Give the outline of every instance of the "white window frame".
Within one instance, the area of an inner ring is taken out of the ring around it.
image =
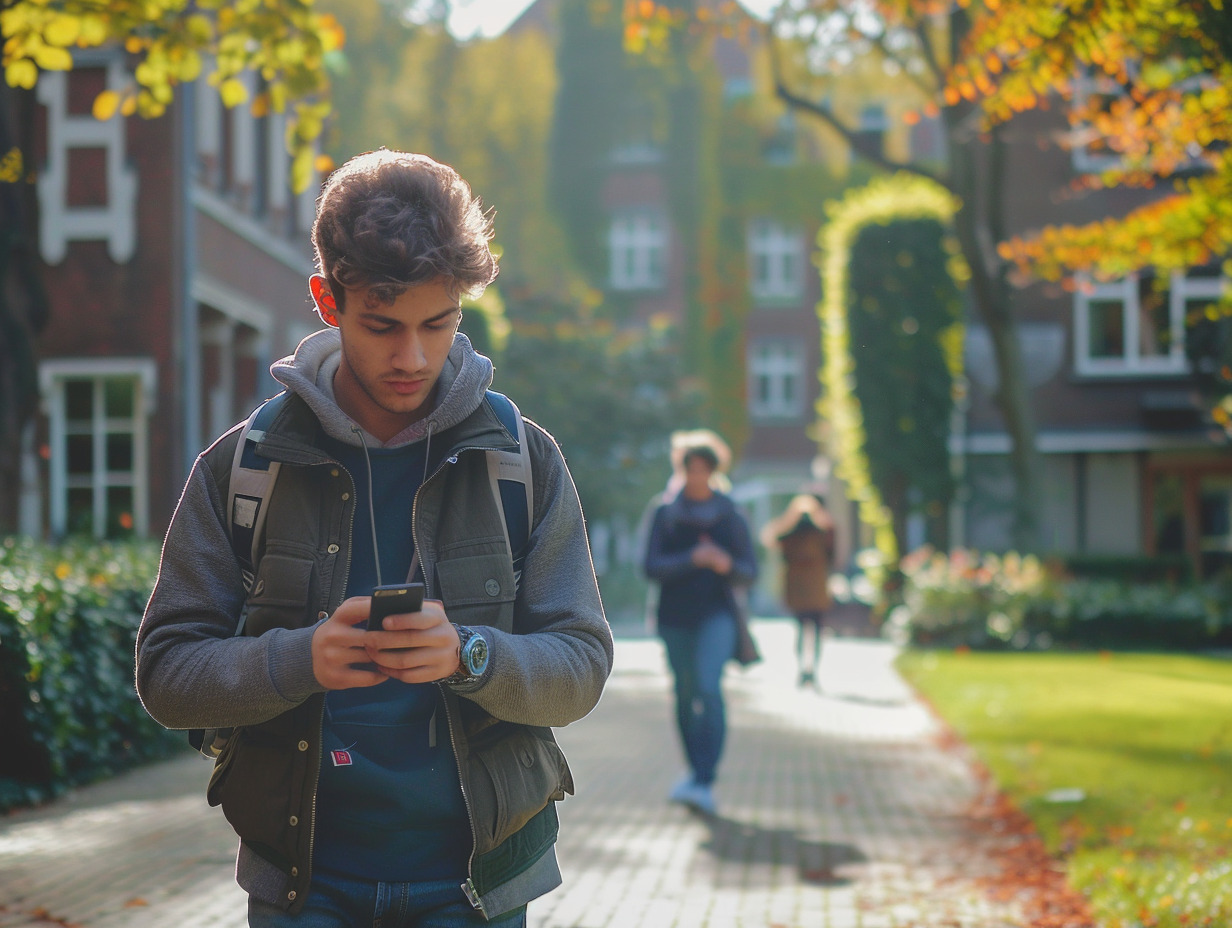
[[[125,118],[118,112],[100,122],[91,113],[73,114],[69,112],[70,71],[42,71],[35,91],[39,102],[47,108],[47,160],[39,173],[36,186],[40,214],[39,231],[40,254],[48,264],[58,265],[65,259],[70,241],[105,241],[111,261],[122,265],[131,260],[136,250],[138,178],[136,172],[127,162]],[[72,149],[100,149],[104,151],[107,199],[103,205],[72,206],[68,203],[69,157]],[[107,90],[121,91],[132,81],[124,65],[123,51],[92,51],[75,52],[73,59],[75,68],[103,68]]]
[[[804,237],[802,233],[770,219],[756,219],[750,222],[747,233],[749,264],[749,285],[752,296],[759,300],[792,300],[802,298],[804,278]],[[761,261],[764,261],[765,275],[760,273]]]
[[[756,339],[750,343],[747,357],[748,379],[748,403],[750,415],[756,421],[785,421],[802,419],[807,401],[806,378],[806,362],[804,346],[800,340],[787,337],[767,337]],[[767,396],[763,397],[760,386],[764,379],[767,385]]]
[[[668,258],[668,228],[665,216],[657,210],[640,210],[619,213],[613,216],[609,233],[610,271],[610,284],[612,289],[621,291],[662,289],[666,281]]]
[[[1222,277],[1190,277],[1180,273],[1173,273],[1170,278],[1169,297],[1169,320],[1170,346],[1167,354],[1143,357],[1140,353],[1139,323],[1140,319],[1139,290],[1140,274],[1133,274],[1116,282],[1080,285],[1076,294],[1074,319],[1075,371],[1082,376],[1122,376],[1126,375],[1173,376],[1187,373],[1190,367],[1185,351],[1185,306],[1188,301],[1196,299],[1219,299],[1227,283]],[[1091,303],[1117,300],[1122,304],[1123,322],[1123,352],[1119,357],[1092,357],[1090,340]]]
[[[107,526],[106,498],[109,487],[130,487],[132,491],[134,532],[138,536],[147,535],[149,520],[148,489],[149,419],[155,409],[157,367],[150,358],[118,358],[84,359],[75,358],[43,361],[39,366],[40,390],[49,424],[50,452],[50,528],[55,537],[67,532],[68,490],[87,485],[93,492],[93,533],[96,538],[104,538]],[[87,479],[68,475],[68,428],[65,387],[69,380],[92,380],[94,384],[94,408],[90,426],[94,441],[94,461],[91,473]],[[107,379],[127,378],[135,381],[133,413],[131,419],[106,419],[102,385]],[[106,471],[106,435],[128,433],[133,437],[133,460],[131,471]]]

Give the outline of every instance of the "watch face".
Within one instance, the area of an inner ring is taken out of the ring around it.
[[[471,677],[477,677],[488,668],[488,642],[477,632],[472,632],[466,643],[462,648],[462,663]]]
[[[473,676],[481,675],[486,668],[489,656],[487,642],[480,634],[474,634],[463,649],[463,656],[468,672]]]

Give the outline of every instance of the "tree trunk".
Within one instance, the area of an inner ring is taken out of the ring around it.
[[[1010,441],[1010,465],[1015,485],[1012,537],[1014,546],[1021,551],[1034,551],[1039,546],[1040,462],[1036,441],[1036,429],[1018,332],[1011,309],[1009,290],[995,245],[1003,236],[1002,179],[1003,147],[997,131],[981,141],[965,125],[964,113],[955,111],[949,121],[951,190],[961,201],[954,218],[955,231],[971,273],[969,291],[976,316],[986,327],[992,344],[999,382],[993,398],[1002,415]]]
[[[28,165],[23,162],[15,178],[0,178],[0,534],[16,530],[19,499],[22,430],[37,408],[38,390],[35,336],[46,325],[49,309],[41,278],[37,252],[30,235],[31,198]],[[29,150],[29,107],[20,107],[17,92],[0,81],[0,158],[21,157]]]

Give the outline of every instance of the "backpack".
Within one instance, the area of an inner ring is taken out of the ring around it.
[[[256,448],[289,396],[285,391],[269,399],[256,408],[243,425],[233,458],[229,485],[227,510],[231,515],[228,531],[233,551],[241,566],[245,593],[251,593],[269,504],[281,464],[257,454]],[[530,459],[523,420],[515,404],[503,394],[489,390],[485,397],[490,407],[517,442],[516,451],[489,450],[485,452],[491,490],[502,516],[502,524],[508,549],[512,555],[515,590],[519,587],[533,515],[533,489]],[[230,729],[196,729],[188,732],[189,743],[207,757],[217,757],[231,733]],[[235,634],[242,634],[245,619],[241,615]]]

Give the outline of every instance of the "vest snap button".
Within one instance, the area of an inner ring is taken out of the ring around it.
[[[292,815],[289,819],[289,824],[292,826],[297,826],[299,821],[297,816]]]
[[[336,554],[339,550],[339,546],[336,544],[330,544],[327,549],[328,554]]]
[[[297,895],[297,893],[293,890],[289,892],[287,897],[289,901],[294,901]]]
[[[500,592],[500,584],[494,579],[488,579],[485,584],[485,590],[489,596],[497,596]]]
[[[332,477],[339,477],[340,473],[339,469],[333,468],[330,472]]]
[[[344,492],[341,497],[343,501],[347,501],[350,497],[350,493],[348,492]]]
[[[293,866],[290,871],[290,874],[294,877],[298,876],[298,868]]]
[[[301,740],[298,745],[298,749],[302,752],[307,751],[309,747],[309,743],[305,740]]]

